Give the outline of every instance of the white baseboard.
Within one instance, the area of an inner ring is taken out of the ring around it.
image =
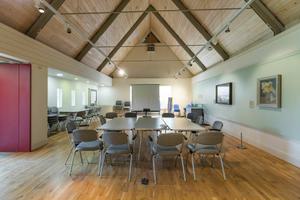
[[[300,141],[293,141],[281,138],[275,135],[261,131],[251,127],[231,121],[225,119],[221,119],[213,116],[207,116],[206,120],[211,123],[216,120],[222,121],[224,125],[223,129],[225,133],[237,138],[240,138],[240,133],[243,132],[243,141],[265,151],[273,155],[294,165],[300,167]]]

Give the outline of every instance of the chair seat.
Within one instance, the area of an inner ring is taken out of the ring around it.
[[[127,145],[129,144],[124,144],[122,145],[111,145],[107,148],[106,152],[109,154],[128,154],[132,152],[132,147],[130,146]]]
[[[219,153],[220,151],[218,147],[214,145],[209,145],[195,144],[197,145],[193,144],[188,144],[187,147],[190,151],[190,152],[195,153],[195,152],[207,154],[210,153]]]
[[[96,141],[85,142],[81,142],[77,145],[76,150],[83,151],[91,151],[102,150],[103,148],[103,143],[100,141],[96,140]]]
[[[153,145],[152,150],[152,152],[155,156],[155,154],[166,155],[175,155],[180,153],[180,148],[177,146],[169,146],[171,147],[157,145]]]

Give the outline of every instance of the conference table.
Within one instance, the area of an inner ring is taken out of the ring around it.
[[[161,132],[163,130],[167,130],[167,129],[175,131],[182,131],[187,132],[192,131],[196,131],[198,132],[203,131],[206,129],[199,125],[190,121],[189,119],[185,118],[159,118],[161,117],[153,118],[145,117],[141,117],[137,119],[135,118],[115,118],[109,121],[108,122],[97,129],[104,130],[127,131],[135,131],[140,135],[138,159],[140,159],[143,137],[145,131],[154,131],[157,133]]]

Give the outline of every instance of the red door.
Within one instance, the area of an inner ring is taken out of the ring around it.
[[[31,65],[4,64],[0,64],[0,151],[5,152],[30,151],[30,139],[31,141],[30,132],[30,120],[31,116],[30,111],[31,110],[30,103],[30,98],[31,94],[30,90],[31,72]]]

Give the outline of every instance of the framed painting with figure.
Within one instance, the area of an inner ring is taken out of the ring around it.
[[[258,79],[257,84],[257,103],[259,107],[276,108],[281,108],[281,75],[274,75],[276,76],[272,76]]]

